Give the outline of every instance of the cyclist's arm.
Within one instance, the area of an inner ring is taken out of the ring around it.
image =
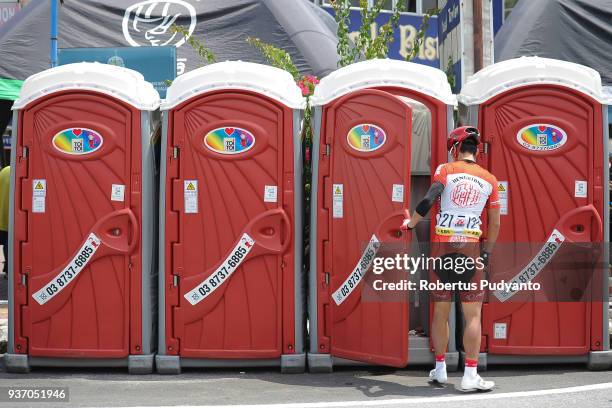
[[[421,221],[428,213],[435,202],[440,196],[444,189],[444,184],[436,180],[430,187],[424,198],[418,203],[414,212],[407,225],[409,229],[415,228],[419,221]]]
[[[498,206],[493,208],[489,208],[487,214],[488,223],[487,232],[487,238],[483,245],[483,250],[488,253],[491,253],[499,234],[500,228],[500,209]]]

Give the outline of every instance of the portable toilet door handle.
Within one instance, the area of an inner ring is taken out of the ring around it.
[[[122,209],[109,214],[98,221],[91,231],[101,238],[103,245],[102,250],[114,252],[122,254],[129,254],[134,250],[138,241],[138,223],[134,214],[130,209]]]
[[[274,209],[263,212],[252,220],[245,228],[245,232],[251,236],[255,242],[255,246],[252,256],[268,253],[280,254],[286,251],[290,243],[290,222],[286,212],[282,209]]]
[[[401,226],[406,214],[405,210],[401,210],[393,213],[382,221],[380,223],[376,230],[376,234],[380,241],[389,243],[392,242],[403,242],[407,240],[406,242],[410,242],[412,234],[406,232],[401,230]]]
[[[593,205],[589,205],[578,207],[564,214],[557,223],[558,228],[570,242],[580,243],[593,242],[597,242],[601,240],[603,231],[603,226],[601,217]],[[593,220],[595,229],[591,231],[590,225],[593,225]]]

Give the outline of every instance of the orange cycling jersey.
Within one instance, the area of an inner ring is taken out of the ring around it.
[[[499,202],[496,177],[475,163],[466,161],[457,161],[439,165],[434,175],[434,181],[444,184],[444,189],[440,197],[439,210],[436,221],[435,233],[439,241],[456,240],[478,241],[482,233],[480,227],[482,213],[485,207],[492,208],[499,208]]]

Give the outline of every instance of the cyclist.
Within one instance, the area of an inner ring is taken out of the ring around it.
[[[464,126],[451,131],[446,145],[454,161],[440,165],[436,170],[433,183],[423,200],[419,202],[412,217],[407,217],[402,225],[402,229],[413,229],[439,199],[435,230],[432,242],[432,256],[443,262],[435,263],[434,272],[439,282],[445,283],[450,282],[479,283],[498,235],[500,222],[500,212],[496,177],[475,163],[480,143],[480,134],[476,127]],[[494,382],[483,380],[477,373],[477,362],[481,339],[481,309],[484,292],[479,287],[475,290],[460,290],[460,297],[466,325],[464,330],[463,343],[466,355],[464,375],[461,382],[461,391],[489,390],[494,387]],[[452,294],[450,290],[432,290],[432,297],[435,303],[432,327],[432,334],[436,364],[429,377],[434,382],[445,383],[447,379],[445,357],[449,336],[448,318],[451,306]],[[488,226],[486,240],[480,245],[481,232],[480,228],[482,211],[488,207]],[[459,263],[448,263],[443,261],[449,258],[455,261],[462,259],[462,265],[468,265],[464,261],[471,257],[473,261],[470,268],[458,268]],[[441,266],[453,264],[450,268]]]

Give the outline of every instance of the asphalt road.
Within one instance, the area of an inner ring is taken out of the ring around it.
[[[36,369],[28,375],[9,374],[0,369],[0,387],[69,387],[70,402],[52,405],[60,407],[208,406],[259,405],[278,404],[279,408],[323,408],[340,406],[349,407],[375,406],[380,407],[401,407],[405,406],[444,407],[466,406],[475,407],[566,407],[612,407],[612,372],[589,372],[582,366],[564,366],[513,367],[497,367],[482,374],[487,378],[497,382],[496,390],[485,393],[462,393],[454,387],[460,383],[461,373],[450,373],[450,384],[444,387],[427,384],[425,369],[397,370],[376,369],[370,370],[339,369],[334,374],[312,374],[284,375],[271,370],[219,371],[185,370],[183,374],[176,376],[149,375],[145,376],[131,376],[121,369]],[[51,406],[44,403],[0,403],[1,407]]]

